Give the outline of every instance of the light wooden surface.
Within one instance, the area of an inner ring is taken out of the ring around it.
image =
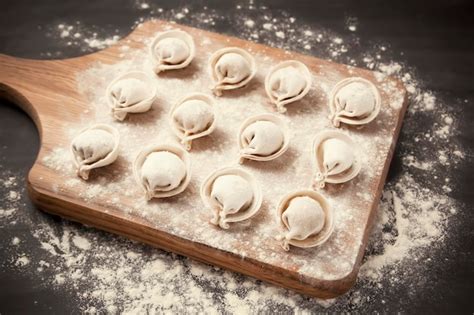
[[[90,105],[77,88],[76,75],[99,61],[108,65],[120,61],[120,43],[102,51],[77,58],[63,60],[41,61],[22,59],[0,55],[0,95],[9,99],[23,108],[34,120],[41,134],[41,148],[37,159],[28,176],[28,189],[32,200],[39,208],[54,214],[143,242],[205,262],[245,274],[310,295],[325,298],[337,296],[347,291],[355,281],[366,244],[368,236],[388,170],[407,104],[406,97],[402,83],[394,79],[389,80],[394,85],[393,92],[402,95],[402,105],[395,110],[388,123],[391,140],[390,148],[387,152],[384,167],[369,189],[375,197],[362,205],[365,209],[361,215],[363,223],[363,231],[358,239],[348,241],[348,246],[353,246],[357,257],[351,264],[351,272],[336,279],[329,280],[300,274],[296,268],[290,268],[269,264],[250,254],[245,257],[198,242],[162,231],[148,221],[140,217],[127,215],[122,212],[111,209],[99,201],[89,202],[76,198],[73,191],[67,192],[55,190],[59,181],[65,180],[56,171],[43,163],[42,158],[46,156],[59,145],[64,145],[68,140],[62,131],[70,124],[74,124]],[[180,26],[196,38],[204,35],[218,43],[233,46],[247,47],[278,60],[297,59],[307,64],[311,71],[316,72],[323,68],[333,68],[341,74],[348,76],[355,74],[373,80],[374,74],[367,70],[352,68],[312,57],[289,52],[222,35]],[[169,23],[159,21],[148,21],[123,40],[132,48],[143,48],[143,38],[150,38]],[[390,95],[382,94],[383,102],[389,101]],[[376,126],[368,126],[369,131]]]

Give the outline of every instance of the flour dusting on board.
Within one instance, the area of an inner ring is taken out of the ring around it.
[[[21,272],[26,265],[34,267],[46,284],[73,291],[85,312],[97,311],[139,313],[158,311],[219,313],[224,312],[254,312],[260,310],[290,311],[326,311],[335,312],[372,309],[371,301],[375,299],[384,303],[383,289],[414,288],[412,277],[429,277],[420,261],[428,261],[436,248],[444,243],[449,220],[460,209],[448,195],[454,186],[449,172],[464,159],[465,151],[452,140],[456,133],[456,114],[439,102],[434,94],[424,89],[405,66],[384,57],[386,46],[382,45],[363,53],[354,52],[358,40],[355,35],[360,21],[355,18],[346,21],[349,34],[335,34],[328,30],[311,28],[284,12],[275,17],[270,10],[250,2],[237,6],[239,14],[229,17],[235,22],[233,32],[240,37],[282,48],[310,53],[320,57],[379,71],[378,81],[382,82],[388,74],[402,78],[410,95],[411,106],[405,120],[396,158],[401,164],[402,172],[397,178],[388,178],[357,285],[347,294],[334,300],[320,301],[240,275],[132,242],[116,236],[86,228],[64,221],[52,221],[49,216],[25,212],[27,197],[23,182],[18,175],[1,168],[0,185],[5,193],[0,211],[0,226],[25,225],[25,235],[14,235],[5,253],[10,257],[9,263]],[[105,85],[122,71],[145,66],[143,56],[125,45],[121,48],[125,62],[113,66],[95,65],[78,79],[83,90],[96,108],[96,118],[102,122],[113,123],[103,99]],[[170,129],[155,125],[154,121],[165,121],[168,106],[178,100],[177,90],[203,91],[194,79],[184,82],[171,78],[159,86],[170,93],[155,106],[144,124],[132,116],[126,124],[115,124],[126,138],[124,143],[135,143],[140,132],[154,131],[161,140],[177,141]],[[225,19],[220,13],[206,8],[182,8],[168,12],[154,4],[141,1],[135,5],[147,15],[211,30]],[[113,173],[100,172],[95,181],[88,183],[82,198],[87,201],[101,194],[110,194],[107,202],[113,207],[120,207],[120,196],[114,195],[124,183],[134,185],[130,170]],[[225,150],[235,144],[235,135],[225,128],[221,132],[192,144],[196,159],[203,161],[216,150]],[[68,34],[56,25],[58,39],[87,51],[94,48],[89,41],[78,39],[94,37],[86,27],[80,27],[76,33],[67,28]],[[59,171],[74,174],[69,150],[59,147],[48,155],[43,162]],[[265,111],[265,107],[249,107],[245,116],[228,108],[239,105],[240,98],[226,98],[219,107],[226,119],[236,125],[247,116]],[[184,194],[184,199],[197,189],[207,171],[195,170],[196,181]],[[296,118],[309,115],[308,108],[302,107],[287,123],[311,128]],[[32,238],[38,243],[38,253],[25,252],[22,238]],[[121,152],[123,166],[134,157],[137,148],[132,145]],[[322,98],[319,105],[321,112],[314,124],[325,125],[327,109]],[[368,153],[377,154],[362,134],[354,138]],[[212,240],[216,235],[207,223],[199,230],[203,238]],[[340,229],[351,218],[346,212],[340,211],[336,219]],[[237,153],[220,159],[222,166],[236,163]],[[65,185],[70,188],[85,185],[72,175]],[[244,97],[247,102],[261,102],[262,95],[249,93]],[[260,227],[268,239],[275,231],[272,224]],[[336,272],[343,273],[348,270],[344,261],[335,261]],[[418,119],[430,120],[429,129],[420,131]],[[331,276],[315,266],[305,266],[306,271]],[[331,86],[329,82],[321,81],[321,94],[327,93]],[[207,56],[202,56],[196,74],[205,69]],[[148,211],[144,214],[151,220],[159,219],[155,211]],[[365,174],[360,180],[374,172],[365,160]],[[295,180],[295,185],[307,186],[306,177]],[[298,163],[310,163],[301,157],[288,155]],[[270,65],[264,56],[258,56],[260,64]],[[132,187],[125,197],[141,193]],[[371,197],[361,191],[357,197],[363,200]],[[350,197],[343,197],[342,206],[352,201]],[[386,145],[386,138],[376,139],[381,146]],[[210,214],[202,211],[202,221],[207,220]],[[282,195],[277,186],[270,194]],[[108,40],[95,30],[97,39]],[[321,253],[332,258],[331,253],[323,249]],[[306,140],[302,130],[298,142]],[[211,45],[205,38],[199,45]],[[136,209],[122,209],[134,214]],[[274,205],[267,203],[268,213]],[[262,257],[270,261],[277,257]],[[261,225],[262,216],[255,221]]]
[[[381,93],[394,95],[384,99],[387,104],[395,104],[394,108],[385,106],[381,115],[385,119],[356,133],[343,129],[362,150],[359,155],[364,174],[344,185],[343,189],[333,187],[322,192],[328,199],[335,214],[335,229],[333,235],[323,247],[317,249],[293,250],[289,253],[283,253],[274,238],[279,232],[279,225],[275,223],[275,211],[278,201],[291,190],[311,188],[313,170],[310,145],[315,134],[331,127],[328,108],[325,103],[327,97],[325,87],[332,87],[344,74],[324,66],[318,68],[318,73],[313,68],[313,89],[310,96],[297,103],[288,105],[288,115],[282,117],[289,126],[291,134],[290,149],[278,159],[266,163],[246,162],[242,166],[255,175],[263,190],[264,202],[258,217],[238,225],[228,232],[213,228],[209,224],[212,212],[206,210],[199,195],[199,188],[205,177],[220,167],[236,165],[239,159],[237,140],[237,133],[242,122],[252,115],[274,111],[263,90],[257,87],[257,82],[263,82],[267,69],[278,61],[253,51],[258,69],[255,79],[247,88],[234,92],[231,97],[225,95],[214,100],[220,118],[215,131],[207,137],[194,141],[190,154],[192,179],[187,189],[175,198],[149,202],[144,197],[140,186],[136,184],[130,166],[143,146],[162,143],[178,143],[177,139],[170,126],[168,117],[170,108],[188,93],[198,92],[210,94],[209,86],[208,61],[212,52],[220,48],[220,44],[214,43],[204,34],[200,34],[196,46],[198,53],[191,68],[177,74],[160,76],[156,81],[158,96],[152,111],[142,114],[130,115],[124,123],[115,121],[106,105],[105,91],[108,84],[116,77],[133,70],[144,71],[154,77],[146,48],[138,50],[132,49],[125,54],[124,61],[112,65],[98,64],[78,75],[79,93],[87,96],[91,105],[90,112],[93,116],[85,115],[80,123],[68,126],[66,132],[70,133],[60,154],[52,153],[44,158],[45,165],[59,171],[68,180],[76,175],[70,168],[69,141],[82,129],[90,123],[107,123],[118,129],[121,136],[120,161],[107,169],[94,170],[98,175],[96,181],[81,182],[77,181],[58,186],[62,194],[73,193],[87,202],[96,202],[96,198],[105,199],[109,208],[119,212],[125,211],[130,217],[139,217],[146,220],[150,225],[163,231],[245,257],[255,258],[263,263],[296,269],[302,276],[327,280],[340,279],[350,273],[357,257],[359,244],[349,241],[362,239],[366,218],[369,214],[373,190],[364,190],[380,177],[391,143],[391,136],[396,124],[394,120],[403,100],[403,95],[394,91],[390,78],[379,78]],[[350,69],[355,76],[358,70]],[[50,163],[50,157],[54,157],[54,163]],[[268,181],[275,185],[264,185]]]

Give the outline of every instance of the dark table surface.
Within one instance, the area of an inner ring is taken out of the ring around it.
[[[414,69],[425,87],[437,93],[447,106],[458,106],[460,100],[468,100],[461,109],[452,109],[461,113],[456,141],[467,151],[466,160],[455,171],[456,187],[449,196],[459,201],[464,209],[461,222],[456,227],[462,234],[455,246],[444,253],[454,261],[443,270],[433,267],[433,281],[428,282],[429,290],[417,292],[417,299],[405,299],[403,290],[391,294],[400,295],[388,299],[383,309],[393,311],[402,309],[406,312],[443,312],[452,311],[472,314],[474,310],[473,262],[472,204],[474,200],[472,158],[474,107],[471,103],[474,99],[474,2],[469,0],[439,1],[277,1],[266,2],[272,11],[284,10],[309,25],[316,25],[339,32],[344,32],[347,17],[357,17],[359,24],[357,34],[363,43],[379,42],[389,43],[391,54]],[[81,55],[85,50],[78,47],[65,47],[63,43],[46,36],[47,30],[44,26],[65,22],[80,21],[85,25],[95,25],[105,34],[111,33],[123,36],[129,33],[135,22],[143,14],[133,1],[47,1],[7,0],[2,2],[0,13],[0,53],[23,57],[42,59],[53,58],[56,51],[61,58]],[[75,308],[75,299],[70,293],[49,289],[39,285],[42,279],[4,267],[0,272],[0,313],[26,312],[55,313],[72,312]],[[39,147],[39,139],[32,121],[12,104],[0,99],[0,164],[13,172],[26,175],[34,160]],[[162,8],[208,6],[226,15],[235,10],[236,3],[231,1],[174,1],[160,1]],[[223,23],[213,28],[233,35],[232,23]],[[396,176],[401,158],[397,151],[390,176]],[[16,231],[11,227],[0,231],[0,238],[9,239]],[[34,207],[27,201],[25,208],[34,213]],[[410,136],[402,133],[402,141],[410,141]],[[6,260],[7,256],[0,253],[0,260]],[[375,306],[370,310],[377,310],[377,301],[373,301]],[[426,294],[436,291],[440,294]]]

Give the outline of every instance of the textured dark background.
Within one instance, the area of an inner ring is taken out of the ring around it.
[[[284,10],[309,25],[317,25],[342,33],[345,27],[344,21],[349,16],[356,16],[361,23],[356,33],[362,40],[390,42],[390,51],[400,60],[413,67],[427,89],[434,90],[447,106],[455,106],[466,99],[470,102],[463,106],[459,124],[460,133],[456,140],[465,148],[472,148],[474,141],[474,109],[471,104],[474,99],[474,5],[473,0],[443,1],[291,1],[278,0],[265,3],[274,11]],[[62,58],[71,57],[83,54],[79,48],[67,48],[46,35],[42,25],[53,25],[66,21],[80,21],[85,25],[97,25],[104,31],[123,36],[130,32],[132,26],[141,14],[132,1],[70,1],[2,0],[0,14],[0,53],[29,58],[47,58],[46,51],[63,51]],[[472,156],[469,152],[466,160],[456,172],[455,177],[457,185],[450,196],[469,206],[461,217],[461,223],[456,226],[459,233],[456,244],[443,255],[453,262],[440,268],[434,261],[432,281],[427,281],[430,290],[417,292],[417,297],[407,302],[404,298],[407,293],[402,290],[387,300],[388,305],[384,305],[385,310],[398,311],[402,304],[405,311],[410,310],[414,313],[450,312],[459,313],[473,313],[474,270],[472,228],[473,181]],[[53,313],[69,313],[75,311],[74,300],[66,291],[62,293],[39,285],[40,280],[2,268],[0,272],[0,313],[26,312]],[[32,121],[12,104],[0,99],[0,164],[16,173],[26,174],[33,162],[39,147],[39,139]],[[166,9],[188,5],[199,7],[206,5],[225,14],[236,7],[234,1],[160,1],[160,6]],[[0,231],[0,238],[9,240],[17,231],[10,227]],[[391,171],[391,176],[399,172],[400,156],[396,153]],[[219,31],[233,34],[231,23],[224,23]],[[401,141],[410,141],[410,136],[402,133]],[[26,211],[35,211],[29,203]],[[6,260],[0,251],[0,261]],[[377,301],[373,301],[376,310]]]

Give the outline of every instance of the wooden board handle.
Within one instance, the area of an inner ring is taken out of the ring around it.
[[[39,61],[17,58],[1,54],[0,55],[0,97],[5,99],[21,107],[34,121],[40,131],[42,130],[38,112],[27,98],[28,92],[27,87],[34,86],[35,75],[34,75],[36,67],[42,68],[46,66],[39,66],[48,61]]]
[[[76,86],[76,75],[82,68],[78,68],[79,62],[86,64],[85,60],[78,58],[59,60],[35,60],[19,58],[4,55],[0,55],[0,97],[9,100],[22,108],[34,121],[39,131],[42,141],[48,136],[44,133],[50,128],[43,126],[53,125],[61,121],[66,117],[76,117],[84,108],[83,99],[78,93]]]
[[[85,102],[83,95],[80,95],[77,89],[76,75],[88,68],[90,64],[100,60],[104,63],[113,63],[117,62],[116,58],[121,44],[117,43],[100,51],[79,57],[59,60],[38,60],[19,58],[0,54],[0,97],[4,98],[21,107],[34,121],[43,140],[48,128],[42,128],[44,124],[55,123],[50,117],[56,118],[61,121],[65,120],[68,116],[76,118],[85,109],[89,107]],[[128,45],[133,48],[143,47],[143,42],[139,40],[133,40],[133,35],[138,32],[137,28],[121,40],[128,40]],[[145,24],[156,25],[158,21],[150,21]]]

